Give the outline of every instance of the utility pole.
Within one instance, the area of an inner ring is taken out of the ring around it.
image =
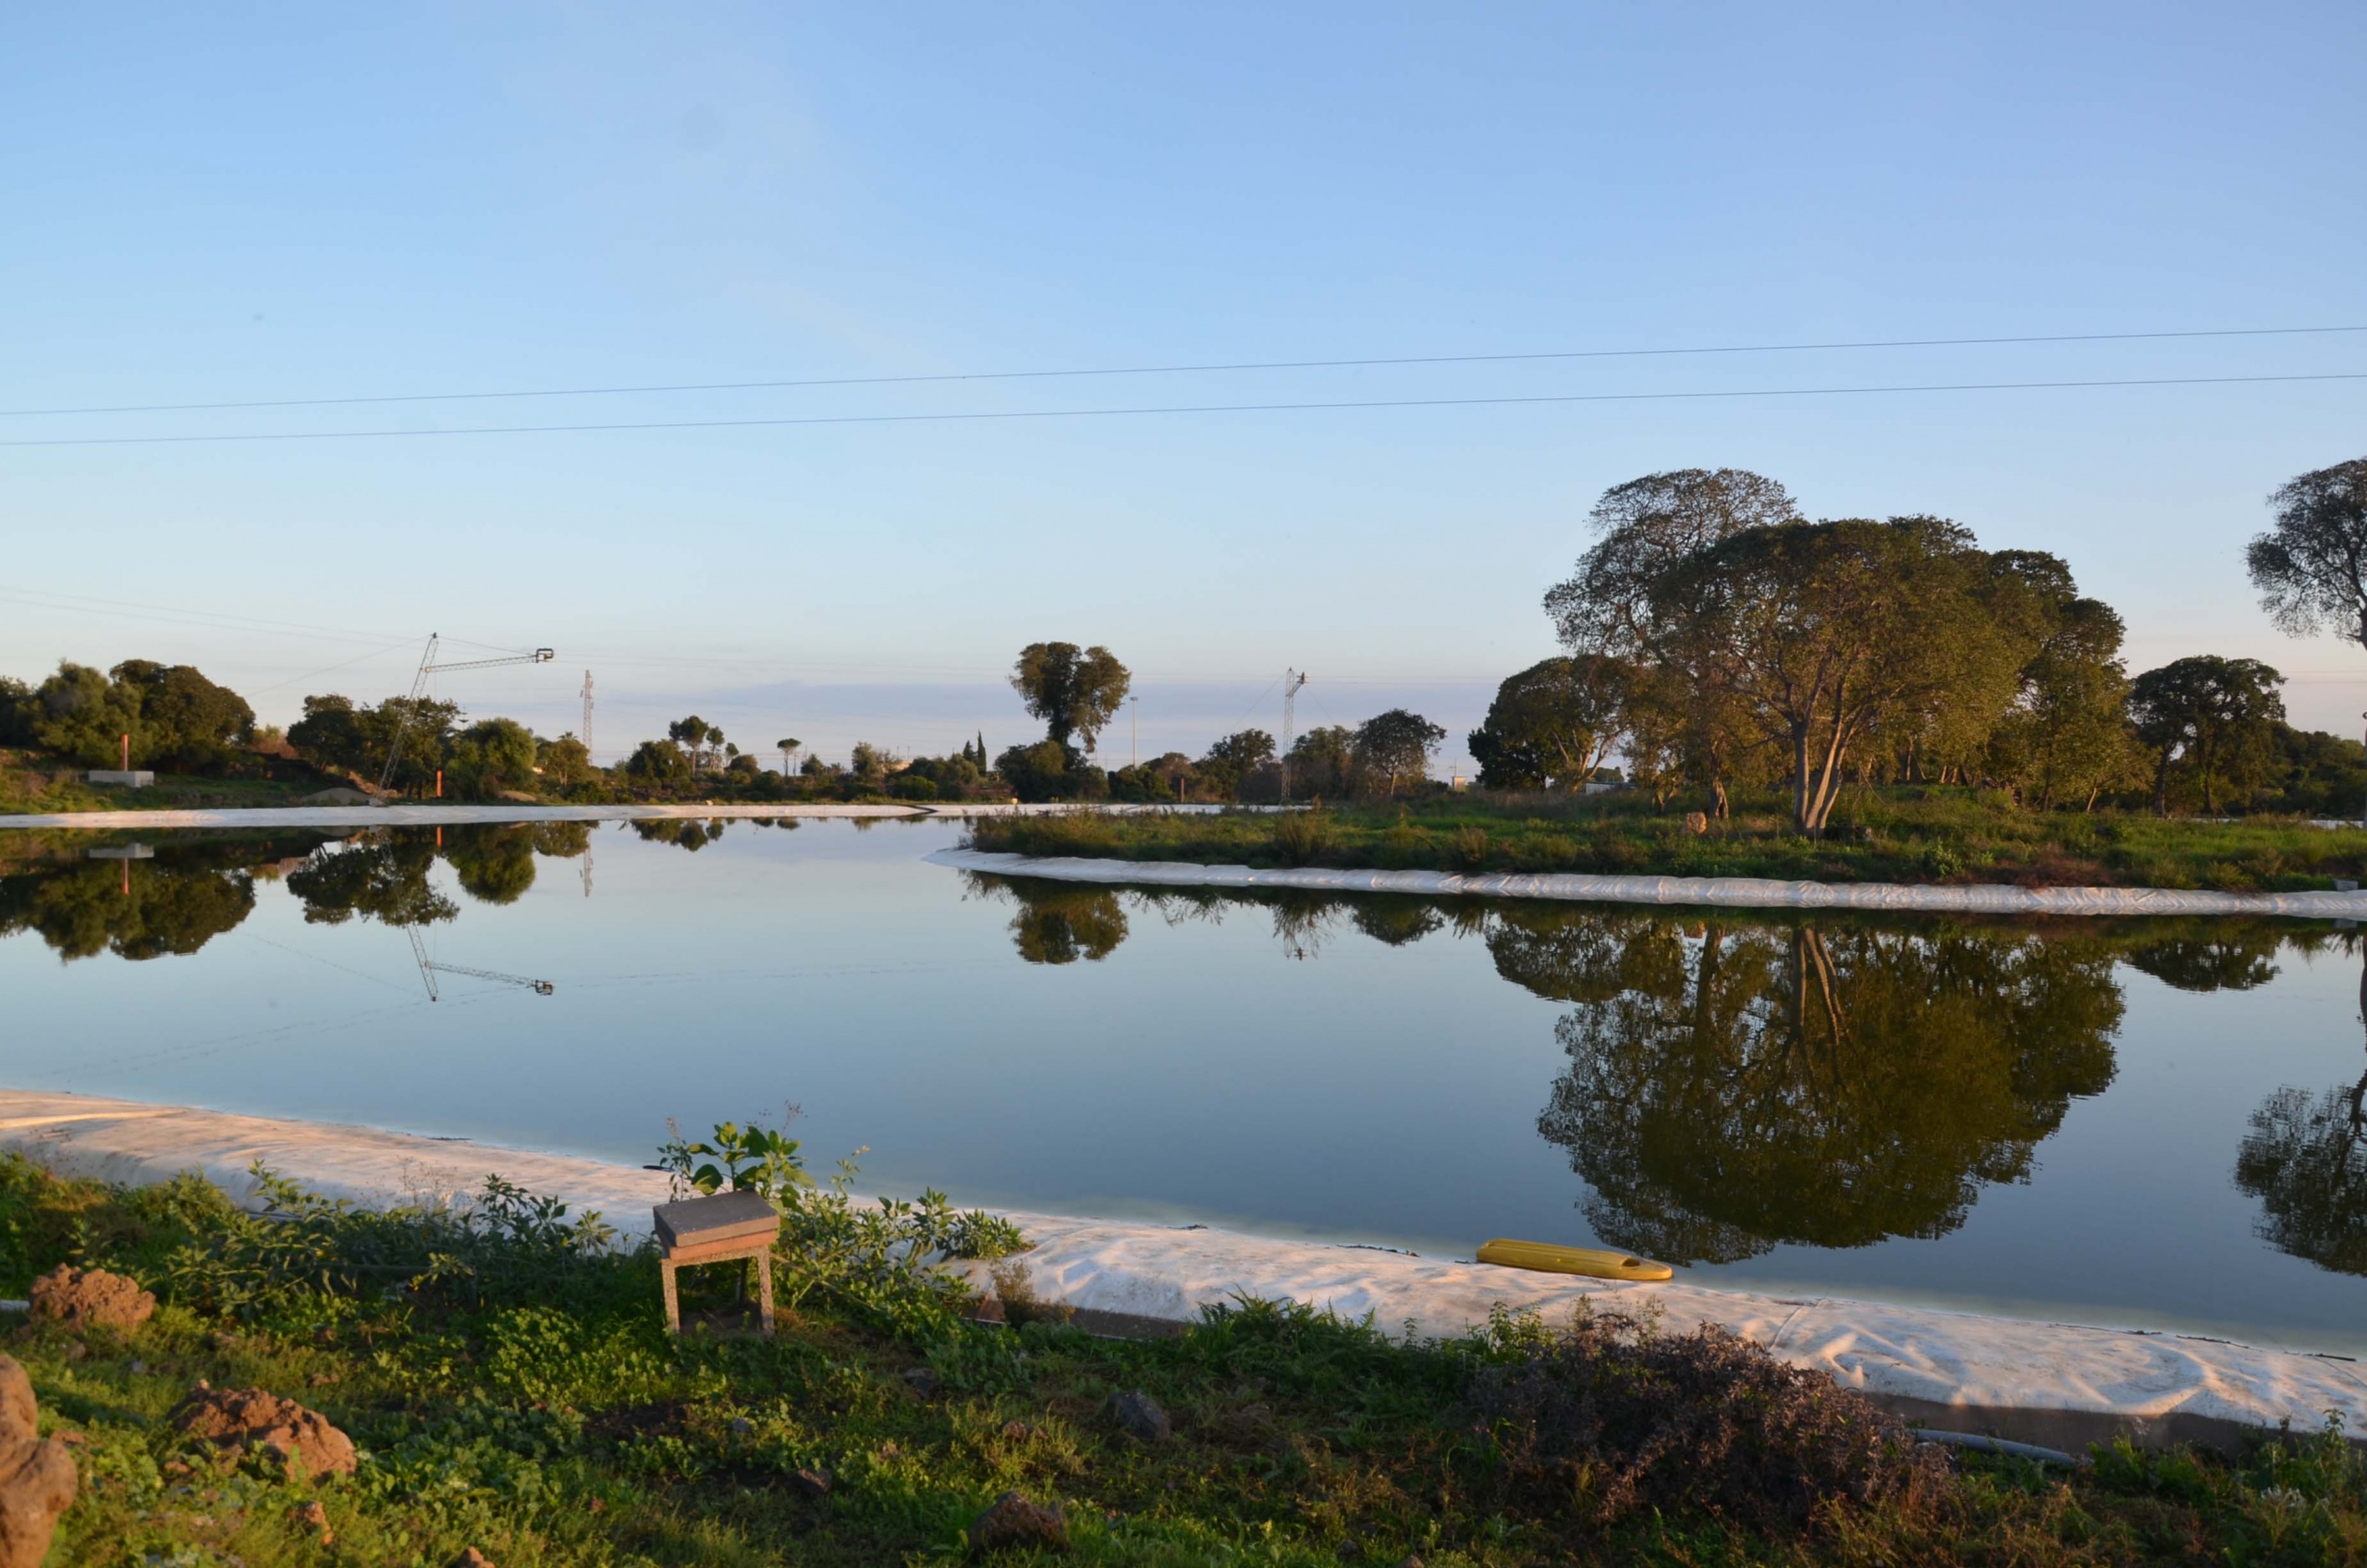
[[[1298,691],[1307,683],[1309,678],[1306,673],[1286,668],[1282,684],[1284,705],[1282,748],[1282,800],[1286,804],[1290,797],[1290,768],[1289,756],[1294,739],[1295,697]]]
[[[594,682],[592,671],[587,668],[584,672],[581,695],[583,705],[580,738],[587,753],[587,763],[590,759],[593,743],[594,706]]]

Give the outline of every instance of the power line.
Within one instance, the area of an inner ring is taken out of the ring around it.
[[[397,404],[426,402],[937,384],[971,382],[1349,368],[1367,368],[1954,347],[2008,346],[2333,335],[2367,332],[2367,325],[2289,327],[2033,335],[1564,350],[1288,361],[1180,363],[1095,368],[544,388],[0,410],[0,418]]]
[[[606,423],[438,428],[423,430],[336,430],[303,432],[64,437],[0,440],[0,447],[53,447],[409,438],[522,434],[605,433],[840,425],[995,422],[1182,414],[1379,410],[1889,395],[2061,389],[2084,389],[2367,381],[2367,372],[2344,373],[1873,385],[1870,386],[1184,405]]]

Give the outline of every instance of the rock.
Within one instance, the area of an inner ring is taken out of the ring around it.
[[[362,790],[344,787],[331,787],[300,798],[300,804],[320,806],[363,805],[371,802],[372,797]]]
[[[1145,1391],[1130,1390],[1113,1395],[1110,1407],[1112,1417],[1120,1427],[1133,1437],[1147,1442],[1162,1441],[1171,1435],[1171,1423],[1165,1410]]]
[[[473,1546],[465,1550],[450,1562],[449,1568],[493,1568],[491,1561]]]
[[[902,1378],[916,1392],[925,1397],[935,1393],[939,1388],[941,1380],[938,1373],[931,1367],[922,1366],[910,1368],[901,1374]]]
[[[791,1477],[791,1485],[802,1496],[817,1500],[830,1495],[833,1484],[829,1476],[822,1470],[809,1467],[797,1470]]]
[[[1699,811],[1687,813],[1683,822],[1687,831],[1699,835],[1706,833],[1709,824],[1709,820],[1705,813]]]
[[[266,1450],[279,1456],[291,1473],[317,1478],[329,1474],[351,1474],[357,1466],[356,1450],[349,1437],[316,1412],[259,1389],[213,1390],[202,1379],[169,1415],[174,1426],[185,1434],[208,1440],[226,1451]]]
[[[102,1270],[83,1270],[64,1264],[31,1283],[29,1313],[34,1322],[55,1322],[77,1332],[98,1327],[129,1334],[146,1322],[155,1310],[155,1298],[133,1280]]]
[[[78,1488],[78,1470],[66,1445],[55,1439],[39,1441],[36,1402],[28,1375],[15,1359],[0,1354],[0,1568],[39,1568],[50,1547],[56,1519],[73,1502]]]
[[[312,1500],[291,1510],[291,1516],[300,1525],[319,1531],[319,1544],[325,1546],[333,1542],[334,1537],[329,1525],[325,1507],[319,1500]]]
[[[1065,1513],[1057,1506],[1036,1505],[1015,1491],[1006,1491],[976,1519],[967,1534],[971,1551],[983,1554],[1012,1548],[1064,1550],[1070,1546]]]

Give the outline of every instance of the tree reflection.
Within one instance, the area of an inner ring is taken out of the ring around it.
[[[1784,1243],[1852,1248],[1896,1236],[1939,1237],[1961,1226],[1982,1184],[2028,1179],[2036,1145],[2057,1128],[2071,1098],[2102,1093],[2115,1074],[2111,1039],[2123,1010],[2106,947],[2016,934],[1708,925],[1692,937],[1664,917],[1570,912],[1541,922],[1508,922],[1490,938],[1501,971],[1544,994],[1577,1003],[1555,1029],[1570,1060],[1539,1121],[1541,1133],[1564,1147],[1594,1193],[1583,1204],[1596,1232],[1610,1243],[1679,1263],[1735,1261]]]
[[[0,937],[32,930],[66,962],[111,952],[132,962],[196,952],[214,937],[237,927],[254,908],[253,876],[246,870],[141,863],[131,865],[89,863],[0,877]]]
[[[534,829],[522,825],[483,828],[455,836],[445,854],[462,890],[477,900],[498,905],[514,902],[531,889],[536,878]]]
[[[2235,1180],[2241,1190],[2261,1201],[2263,1211],[2255,1233],[2280,1250],[2338,1272],[2367,1275],[2367,1072],[2354,1084],[2334,1086],[2315,1095],[2292,1085],[2277,1089],[2252,1114],[2237,1158]],[[2361,1020],[2367,1023],[2367,969],[2361,969]]]
[[[1116,894],[1109,889],[1071,884],[1013,883],[1005,885],[1021,905],[1010,926],[1019,956],[1030,963],[1066,964],[1084,959],[1098,962],[1109,956],[1129,935],[1129,923]]]
[[[635,819],[632,824],[632,830],[645,842],[670,843],[694,853],[724,836],[726,825],[722,820],[703,821],[692,818]]]
[[[337,846],[325,846],[286,879],[288,888],[303,904],[307,924],[338,925],[359,916],[394,926],[418,926],[456,919],[459,908],[434,888],[429,877],[438,854],[435,845],[423,835],[392,834]]]

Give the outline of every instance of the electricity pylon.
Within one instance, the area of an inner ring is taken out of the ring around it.
[[[1286,668],[1283,683],[1284,712],[1282,729],[1282,792],[1283,803],[1287,803],[1290,797],[1290,753],[1294,739],[1295,695],[1310,680],[1307,674]]]

